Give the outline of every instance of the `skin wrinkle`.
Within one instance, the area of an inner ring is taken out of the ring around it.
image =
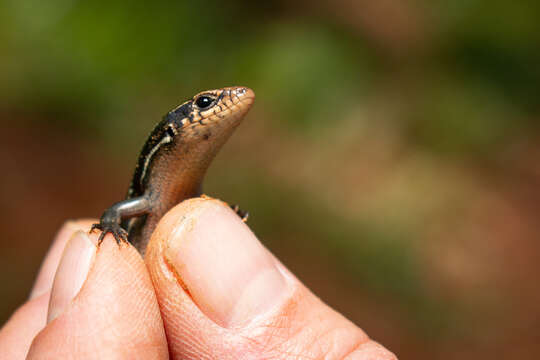
[[[363,355],[360,353],[366,346],[368,349],[373,348],[377,348],[378,352],[377,360],[398,360],[396,356],[384,348],[379,344],[375,342],[365,341],[367,342],[360,343],[349,352],[342,357],[343,360],[356,360],[355,352],[359,356]],[[370,358],[375,359],[372,355]],[[360,360],[360,358],[357,359]]]
[[[327,307],[315,320],[311,317],[298,322],[294,314],[303,312],[296,305],[305,303],[302,299],[307,297],[306,289],[302,289],[302,291],[297,291],[286,306],[288,310],[282,310],[282,313],[293,315],[288,316],[281,316],[273,319],[269,323],[260,325],[262,330],[261,334],[254,338],[247,338],[255,347],[260,346],[259,349],[263,349],[263,354],[279,353],[285,355],[287,359],[294,357],[303,359],[320,358],[326,358],[329,354],[342,352],[339,347],[344,345],[335,341],[341,338],[336,335],[342,332],[350,334],[354,331],[354,327],[351,323],[350,326],[344,325],[337,328],[324,326],[323,329],[329,329],[321,333],[312,331],[314,327],[310,326],[313,322],[320,318],[324,319],[324,312],[328,311]],[[339,358],[343,358],[353,351],[359,344],[363,344],[369,342],[369,338],[364,334],[360,333],[351,345],[349,350],[345,350],[345,354],[339,356]],[[303,346],[299,349],[299,344],[304,344],[307,337],[309,346]],[[326,346],[321,341],[322,338],[326,339]],[[319,357],[308,355],[311,353],[318,354]],[[283,329],[290,330],[285,333],[281,333]],[[283,350],[288,348],[293,348],[288,351]],[[293,350],[298,347],[297,351]],[[319,326],[315,325],[315,329]]]
[[[171,265],[166,263],[167,257],[162,256],[169,240],[178,224],[178,218],[189,224],[189,220],[181,217],[188,213],[196,217],[197,210],[203,201],[199,199],[193,199],[178,205],[177,209],[183,209],[172,216],[164,218],[153,237],[147,259],[156,282],[163,318],[169,338],[171,353],[180,358],[215,359],[230,360],[265,359],[345,359],[362,359],[395,360],[383,347],[378,347],[359,328],[323,303],[304,286],[287,270],[278,265],[280,270],[293,285],[280,302],[263,314],[255,316],[252,321],[237,327],[222,328],[206,316],[180,286],[166,283],[167,280],[176,281]]]
[[[340,350],[343,345],[338,343],[340,338],[347,338],[345,337],[340,337],[339,334],[340,331],[344,331],[344,333],[350,333],[351,329],[348,327],[343,326],[335,328],[330,328],[321,334],[317,338],[312,339],[315,343],[318,339],[325,338],[329,339],[328,349],[324,349],[322,341],[317,343],[320,349],[322,354],[326,356],[331,353],[335,353],[339,354],[343,350]],[[356,337],[358,338],[351,344],[350,349],[345,351],[343,355],[338,358],[343,359],[351,353],[357,347],[370,341],[368,337],[364,338],[360,338]],[[337,335],[331,335],[337,333]]]
[[[252,340],[262,345],[261,349],[263,354],[278,352],[276,353],[286,354],[290,358],[293,354],[296,358],[302,354],[295,354],[291,351],[284,352],[285,349],[296,343],[296,338],[304,332],[303,322],[295,324],[294,314],[297,314],[298,304],[305,295],[298,288],[293,295],[282,305],[279,311],[280,314],[292,314],[290,315],[281,315],[271,318],[269,322],[258,325],[263,331]],[[248,331],[253,332],[253,327]],[[282,330],[288,330],[285,334]]]

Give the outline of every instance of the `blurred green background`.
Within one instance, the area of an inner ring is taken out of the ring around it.
[[[437,1],[417,0],[351,1],[214,1],[195,2],[145,1],[3,0],[0,4],[0,165],[0,224],[5,233],[0,243],[0,279],[4,288],[0,302],[1,323],[24,301],[54,233],[67,218],[98,217],[105,208],[125,194],[140,146],[155,123],[169,110],[201,90],[232,85],[248,85],[257,93],[256,105],[213,164],[206,179],[205,193],[242,206],[251,212],[249,225],[267,246],[321,298],[403,359],[531,359],[540,357],[540,161],[540,1]]]

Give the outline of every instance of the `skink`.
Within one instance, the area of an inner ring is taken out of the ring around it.
[[[141,151],[127,195],[125,200],[115,203],[104,212],[99,223],[92,226],[91,232],[97,229],[102,231],[99,237],[100,244],[107,233],[111,233],[118,243],[129,240],[143,255],[151,235],[161,217],[175,205],[188,198],[196,197],[202,194],[202,181],[208,167],[219,150],[240,123],[250,108],[255,98],[254,91],[245,87],[227,87],[222,89],[203,91],[168,113],[154,128]]]

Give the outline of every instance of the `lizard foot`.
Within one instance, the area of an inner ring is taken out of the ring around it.
[[[232,205],[227,203],[227,202],[221,200],[224,204],[228,206],[240,217],[243,222],[247,222],[249,216],[249,212],[241,210],[237,204]],[[215,199],[205,194],[200,194],[201,198],[209,200],[210,199]]]
[[[111,233],[114,237],[117,243],[120,244],[122,241],[127,242],[127,238],[128,234],[126,230],[125,230],[117,223],[107,223],[99,222],[101,223],[93,224],[89,232],[90,233],[96,230],[101,230],[101,234],[99,235],[98,242],[98,247],[102,242],[107,233]]]
[[[238,205],[229,205],[234,212],[240,217],[243,222],[247,222],[249,216],[249,212],[241,210]]]

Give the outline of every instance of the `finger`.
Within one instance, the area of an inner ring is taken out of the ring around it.
[[[69,221],[64,224],[58,232],[42,264],[29,298],[32,299],[46,292],[50,291],[56,271],[65,246],[68,241],[75,232],[79,230],[88,231],[92,223],[95,223],[95,220],[89,219],[83,219],[85,220]]]
[[[27,353],[31,343],[34,338],[43,327],[46,321],[47,308],[49,300],[49,293],[47,292],[27,302],[16,311],[0,331],[0,360],[8,359],[12,360],[25,359]]]
[[[166,359],[168,355],[166,341],[159,310],[151,282],[141,257],[133,247],[125,244],[118,246],[112,236],[108,236],[98,249],[97,245],[97,235],[88,236],[85,232],[80,231],[68,242],[61,258],[53,284],[48,316],[48,324],[35,338],[30,348],[28,359],[95,358],[139,358]]]
[[[218,201],[205,199],[192,199],[181,204],[169,212],[160,222],[150,241],[145,260],[154,284],[161,309],[172,358],[217,358],[222,359],[261,358],[395,359],[394,355],[368,338],[364,332],[322,302],[307,289],[266,250],[237,215]]]
[[[55,273],[63,251],[66,244],[75,231],[88,228],[92,220],[67,221],[58,232],[43,262],[32,290],[28,301],[17,310],[3,327],[0,331],[0,359],[6,358],[7,359],[24,359],[33,339],[37,334],[46,324],[50,293]]]

